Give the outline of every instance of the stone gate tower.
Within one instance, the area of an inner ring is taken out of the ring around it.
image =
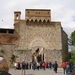
[[[68,50],[67,45],[67,36],[65,32],[63,30],[61,26],[61,22],[52,22],[51,19],[51,12],[50,10],[36,9],[26,9],[25,16],[26,17],[25,20],[21,20],[21,18],[19,22],[15,23],[16,22],[14,19],[15,27],[14,25],[15,29],[15,32],[16,30],[20,37],[18,44],[17,42],[18,48],[15,50],[18,51],[25,51],[24,55],[19,58],[17,58],[17,61],[21,61],[19,59],[23,58],[24,59],[30,62],[30,61],[34,60],[35,57],[36,61],[58,61],[60,63],[67,58],[66,54]],[[14,14],[19,14],[18,13],[20,14],[20,12],[16,12],[16,13],[14,11]],[[14,53],[18,54],[16,52]],[[20,17],[20,15],[18,16]],[[63,55],[64,53],[64,57]],[[38,58],[40,59],[37,59]]]
[[[21,12],[19,11],[15,11],[14,14],[14,31],[13,36],[14,34],[16,38],[17,36],[16,41],[17,42],[13,41],[15,42],[11,42],[8,44],[9,47],[11,43],[13,44],[11,46],[12,50],[10,48],[11,52],[13,50],[13,54],[16,56],[16,60],[14,61],[21,62],[24,58],[25,60],[25,61],[29,63],[30,62],[35,60],[37,62],[44,61],[48,61],[48,62],[52,61],[52,62],[56,61],[60,64],[58,65],[61,65],[61,62],[68,59],[68,51],[67,38],[67,34],[66,34],[61,26],[61,22],[59,22],[51,21],[51,11],[46,9],[26,9],[25,12],[25,18],[23,21],[21,18]],[[4,46],[5,48],[5,45]]]

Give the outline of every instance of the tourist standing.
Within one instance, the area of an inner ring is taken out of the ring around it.
[[[44,70],[45,70],[47,65],[46,62],[43,62],[42,65]]]
[[[58,65],[56,60],[54,64],[54,70],[56,74],[57,72]]]
[[[17,62],[15,62],[14,65],[15,71],[17,67]]]
[[[70,67],[69,64],[69,62],[66,62],[66,75],[68,75]]]
[[[69,66],[69,69],[70,71],[73,66],[74,65],[72,61],[69,60],[68,62]]]
[[[49,68],[52,69],[52,64],[53,63],[49,62]]]
[[[62,66],[64,74],[65,74],[66,66],[66,62],[64,62],[66,61],[62,62]]]
[[[39,71],[40,66],[39,62],[37,62],[37,68]]]
[[[0,75],[12,75],[10,74],[9,73],[9,69],[8,65],[6,61],[3,57],[0,57]]]
[[[24,59],[21,64],[21,75],[25,75],[25,73],[26,65]]]
[[[35,70],[37,68],[37,64],[35,60],[34,62],[33,60],[32,65],[33,70]]]

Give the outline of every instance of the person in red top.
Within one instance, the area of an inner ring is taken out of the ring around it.
[[[44,63],[42,65],[44,70],[45,70],[47,65],[46,62],[42,62]]]
[[[64,62],[66,61],[62,62],[62,67],[65,75],[66,66],[66,62]]]

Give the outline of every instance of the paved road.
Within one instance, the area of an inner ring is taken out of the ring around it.
[[[26,70],[26,74],[24,75],[65,75],[63,73],[63,69],[62,68],[58,68],[58,72],[56,73],[52,70],[49,69],[43,70],[44,69],[38,70],[33,71],[35,70]],[[17,70],[11,69],[8,71],[13,75],[21,75],[21,70]]]

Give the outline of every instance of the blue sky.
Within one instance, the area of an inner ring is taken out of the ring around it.
[[[0,28],[14,28],[14,24],[13,26],[14,20],[14,11],[21,11],[21,19],[25,19],[25,9],[50,9],[51,11],[51,16],[52,20],[51,18],[52,21],[57,21],[61,22],[61,26],[62,26],[64,31],[68,34],[69,37],[70,35],[75,29],[75,0],[2,0],[0,3],[0,11],[1,9],[0,14]]]

